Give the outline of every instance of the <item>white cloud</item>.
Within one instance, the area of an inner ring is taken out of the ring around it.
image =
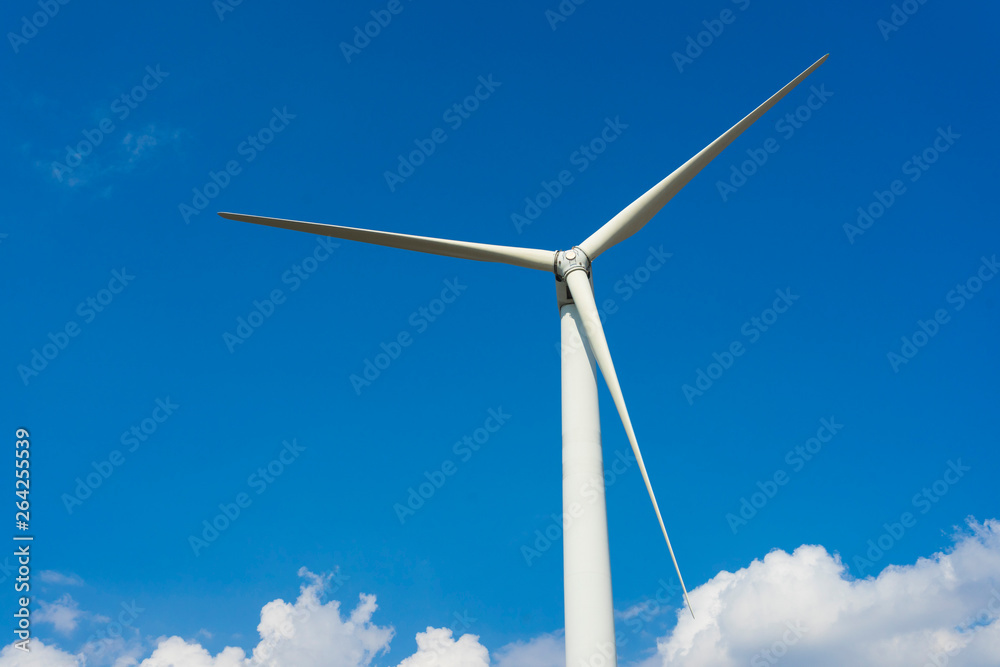
[[[778,550],[734,573],[722,572],[690,593],[698,619],[679,609],[676,628],[658,643],[658,654],[643,662],[643,666],[783,667],[838,667],[849,664],[897,667],[996,667],[1000,653],[1000,521],[980,523],[970,520],[969,529],[956,535],[954,548],[907,566],[890,566],[874,578],[852,580],[840,559],[819,546],[801,546],[791,554]],[[302,569],[305,581],[295,602],[276,600],[264,605],[257,629],[261,639],[248,657],[242,649],[229,647],[214,656],[196,641],[178,637],[160,638],[145,661],[136,645],[117,644],[120,653],[102,656],[100,663],[123,667],[369,667],[387,652],[395,630],[372,622],[377,607],[374,595],[361,595],[353,610],[342,614],[340,601],[320,601],[333,575],[316,575]],[[417,652],[397,664],[402,667],[564,667],[562,633],[547,634],[497,649],[493,661],[475,634],[455,638],[449,629],[430,628],[416,635]],[[85,645],[79,658],[33,639],[31,655],[6,646],[0,654],[0,667],[81,667],[95,663]],[[55,605],[82,615],[70,597],[64,596]]]
[[[44,570],[39,572],[38,577],[42,583],[60,586],[81,586],[85,583],[78,575],[70,573],[69,575],[50,570]]]
[[[65,594],[54,602],[50,603],[39,600],[39,607],[34,613],[35,622],[52,624],[57,632],[68,635],[78,627],[79,619],[88,616],[78,608],[78,604],[69,594]]]
[[[832,556],[821,546],[801,546],[791,554],[778,550],[734,573],[722,572],[692,592],[691,598],[698,617],[692,620],[685,610],[678,611],[678,624],[669,636],[659,641],[657,664],[667,667],[770,665],[779,661],[783,666],[836,667],[847,664],[913,667],[934,664],[933,657],[953,667],[996,667],[1000,658],[1000,523],[994,520],[981,524],[969,520],[969,531],[958,535],[953,550],[917,560],[914,565],[888,567],[875,578],[852,580],[839,556]]]
[[[140,663],[141,667],[175,667],[179,665],[186,667],[243,667],[247,664],[244,651],[238,648],[228,647],[214,657],[205,649],[198,644],[191,644],[179,637],[174,636],[169,638],[161,638],[157,647],[149,658]]]
[[[453,638],[451,629],[443,628],[437,629],[428,627],[427,631],[416,635],[418,652],[402,661],[398,667],[489,667],[490,662],[488,650],[480,644],[477,636],[466,634],[456,641]]]
[[[363,667],[369,665],[376,656],[387,650],[393,634],[392,628],[375,625],[371,620],[377,607],[374,596],[361,595],[357,606],[345,617],[341,617],[339,601],[321,602],[320,598],[331,576],[318,576],[303,570],[299,573],[310,581],[301,587],[298,599],[293,604],[278,599],[265,605],[261,612],[261,620],[257,628],[261,640],[248,657],[242,649],[228,647],[215,657],[197,643],[190,643],[179,637],[161,638],[151,656],[140,663],[141,667],[171,667],[176,664],[190,667],[277,667],[294,665],[298,667]]]
[[[545,634],[525,642],[516,642],[499,649],[496,653],[497,662],[495,667],[565,667],[565,647],[564,638],[561,634]]]
[[[394,633],[392,627],[381,627],[370,622],[377,607],[374,595],[361,594],[357,607],[345,618],[341,618],[339,601],[323,603],[319,600],[330,577],[318,577],[300,569],[300,575],[311,578],[310,583],[301,587],[299,599],[293,605],[280,600],[268,603],[262,610],[258,632],[262,640],[253,651],[253,658],[260,666],[277,667],[285,665],[348,667],[369,665],[374,657],[387,650]]]
[[[26,652],[16,648],[12,644],[4,647],[0,654],[0,666],[5,667],[83,667],[83,663],[74,656],[64,652],[52,646],[47,645],[36,639],[32,639],[29,644],[31,652]]]

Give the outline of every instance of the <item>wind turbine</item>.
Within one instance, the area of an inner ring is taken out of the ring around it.
[[[612,360],[595,301],[591,276],[591,262],[604,252],[640,230],[682,188],[736,138],[823,63],[828,53],[773,95],[769,99],[611,219],[580,244],[564,252],[474,243],[267,217],[221,212],[223,218],[425,253],[525,267],[555,274],[561,329],[561,404],[563,447],[563,510],[577,518],[564,529],[564,590],[566,667],[612,666],[617,664],[603,469],[595,362],[601,371],[619,413],[679,579],[688,609],[694,612],[645,467]]]

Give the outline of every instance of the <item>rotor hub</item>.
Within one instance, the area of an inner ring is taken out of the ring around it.
[[[589,278],[591,271],[591,261],[584,251],[577,246],[565,251],[558,251],[555,256],[554,271],[558,280],[563,281],[566,275],[575,270],[584,270]]]

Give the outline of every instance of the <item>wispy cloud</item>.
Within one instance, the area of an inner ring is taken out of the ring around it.
[[[150,124],[141,129],[127,132],[118,141],[112,141],[112,135],[107,136],[107,143],[93,147],[86,154],[70,152],[56,159],[36,160],[35,165],[54,181],[71,189],[103,185],[113,178],[132,172],[141,164],[149,162],[166,147],[176,142],[182,135],[181,130]],[[104,195],[109,193],[108,186],[103,191]]]
[[[42,583],[60,586],[83,586],[84,580],[74,573],[66,574],[50,570],[39,571],[38,578]]]
[[[57,600],[51,603],[39,600],[39,607],[34,614],[34,620],[39,623],[51,624],[57,632],[68,636],[78,627],[80,619],[86,617],[86,613],[79,609],[78,603],[68,594],[64,594]]]

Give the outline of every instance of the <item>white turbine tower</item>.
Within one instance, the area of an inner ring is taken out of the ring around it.
[[[591,262],[605,251],[639,231],[673,196],[736,138],[823,63],[828,56],[824,56],[743,119],[610,220],[579,245],[565,251],[551,251],[466,242],[234,213],[218,213],[224,218],[426,253],[526,267],[555,274],[561,325],[562,426],[563,444],[563,512],[579,515],[564,531],[564,586],[566,667],[612,666],[617,665],[602,456],[595,363],[600,368],[624,426],[678,576],[689,611],[694,613],[639,449],[595,303],[591,277]],[[597,492],[600,501],[588,500],[585,490]]]

